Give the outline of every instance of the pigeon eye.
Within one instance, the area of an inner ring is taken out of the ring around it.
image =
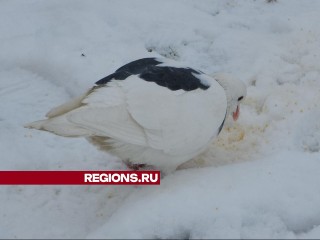
[[[238,101],[241,101],[243,98],[243,96],[242,96],[238,98]]]

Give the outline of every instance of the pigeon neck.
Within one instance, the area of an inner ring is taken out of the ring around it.
[[[227,100],[227,116],[230,112],[231,100],[230,90],[229,90],[230,88],[226,79],[220,77],[220,75],[215,75],[214,77],[217,82],[222,86],[225,91]]]

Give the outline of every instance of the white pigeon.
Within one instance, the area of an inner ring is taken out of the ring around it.
[[[239,105],[246,95],[246,87],[244,83],[224,74],[218,74],[212,77],[200,71],[180,65],[173,61],[160,58],[144,58],[129,63],[123,66],[110,75],[97,82],[95,86],[81,96],[53,109],[46,115],[47,119],[34,122],[24,127],[48,131],[64,137],[86,137],[90,142],[107,151],[119,157],[133,170],[143,166],[151,166],[165,172],[171,172],[183,163],[193,158],[205,150],[213,139],[219,134],[224,124],[226,117],[231,114],[236,121],[239,115]]]

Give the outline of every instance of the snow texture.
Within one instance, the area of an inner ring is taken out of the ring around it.
[[[154,187],[108,186],[0,186],[0,238],[247,238],[320,238],[320,44],[320,1],[278,0],[269,3],[263,0],[194,1],[190,0],[157,1],[139,0],[134,1],[36,0],[0,0],[0,170],[56,170],[125,169],[124,164],[117,158],[99,151],[83,139],[62,138],[49,133],[22,128],[24,124],[40,119],[53,107],[83,93],[97,81],[126,63],[142,57],[166,57],[208,73],[227,72],[244,81],[248,88],[247,98],[242,105],[238,122],[227,119],[225,128],[204,154],[180,167],[178,171],[162,179],[161,185]]]

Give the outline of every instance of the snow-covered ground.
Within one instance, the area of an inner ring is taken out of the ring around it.
[[[150,56],[166,56],[209,73],[220,72],[229,72],[245,82],[248,87],[248,95],[242,107],[239,121],[234,124],[232,120],[228,120],[224,129],[207,152],[198,158],[183,165],[179,170],[163,179],[160,186],[139,187],[121,186],[0,186],[0,238],[288,238],[320,238],[320,27],[320,1],[280,0],[270,3],[263,0],[241,0],[210,1],[200,0],[159,1],[139,0],[134,1],[36,0],[0,0],[0,170],[36,170],[125,169],[124,165],[117,158],[97,150],[83,139],[66,139],[49,133],[22,128],[25,123],[44,118],[45,113],[53,107],[82,93],[97,81],[123,64],[135,59]]]

